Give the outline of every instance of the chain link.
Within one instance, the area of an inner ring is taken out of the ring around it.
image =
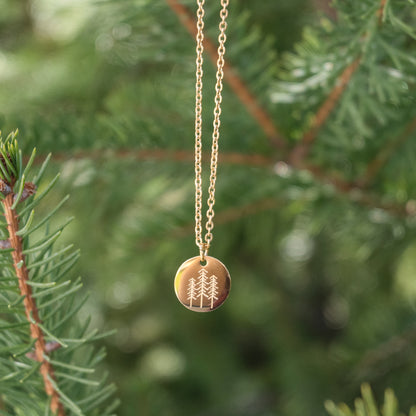
[[[228,15],[227,8],[229,4],[229,0],[221,0],[221,5],[219,29],[218,44],[219,42],[216,78],[215,92],[216,90],[215,101],[210,168],[210,174],[207,203],[208,207],[206,215],[207,220],[205,226],[206,232],[204,238],[202,231],[202,120],[203,56],[203,45],[204,37],[203,33],[204,25],[204,6],[205,0],[197,0],[198,7],[197,11],[196,62],[196,89],[195,112],[195,228],[196,244],[200,250],[201,260],[204,261],[213,238],[212,231],[214,227],[213,219],[215,214],[214,210],[215,198],[215,189],[217,172],[218,156],[218,147],[220,123],[224,69],[224,64],[225,44],[226,38],[225,31],[227,27],[226,19]]]

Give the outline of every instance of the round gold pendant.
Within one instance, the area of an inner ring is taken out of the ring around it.
[[[222,262],[210,256],[205,257],[205,264],[201,262],[201,258],[198,255],[184,262],[177,271],[174,284],[176,295],[181,303],[188,309],[198,312],[208,312],[216,309],[222,305],[228,296],[231,285],[231,279],[228,271]]]

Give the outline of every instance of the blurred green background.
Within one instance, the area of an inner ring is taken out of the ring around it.
[[[109,377],[117,383],[122,401],[120,416],[238,416],[297,416],[325,414],[323,403],[327,398],[352,403],[362,382],[369,381],[379,397],[386,387],[393,387],[405,411],[416,401],[415,307],[416,295],[416,247],[414,219],[355,203],[353,197],[338,195],[332,187],[315,181],[307,171],[295,172],[280,160],[281,156],[227,85],[224,94],[221,152],[270,157],[271,163],[221,163],[218,174],[215,235],[210,254],[222,260],[230,270],[233,284],[230,297],[220,310],[206,315],[189,312],[176,301],[172,281],[181,262],[199,253],[193,243],[193,160],[182,160],[177,150],[192,156],[194,99],[194,43],[165,1],[129,0],[0,0],[0,128],[5,134],[19,127],[22,148],[37,147],[40,159],[52,151],[54,160],[48,174],[62,173],[59,185],[44,206],[45,212],[68,193],[72,195],[58,220],[76,216],[60,243],[73,242],[83,251],[77,269],[92,297],[82,314],[92,314],[94,325],[104,329],[118,328],[117,334],[106,340]],[[337,18],[326,2],[306,0],[274,1],[231,1],[227,57],[258,100],[293,143],[299,138],[316,106],[328,92],[327,83],[319,83],[321,98],[308,97],[301,102],[278,101],[279,80],[285,80],[291,59],[303,48],[316,57],[324,50],[328,59],[343,66],[343,62],[327,44]],[[355,131],[353,146],[329,132],[312,157],[325,168],[338,170],[347,177],[360,172],[377,153],[379,129],[393,129],[382,112],[380,118],[366,125],[372,134]],[[414,175],[414,140],[409,140],[392,164],[377,179],[372,188],[391,202],[403,204],[416,197]],[[213,103],[214,70],[206,58],[204,139],[208,151]],[[411,84],[396,102],[381,103],[409,113],[414,103],[414,89]],[[207,33],[216,38],[218,5],[208,1]],[[328,35],[298,46],[313,26],[323,27]],[[181,3],[195,11],[194,2],[187,0]]]

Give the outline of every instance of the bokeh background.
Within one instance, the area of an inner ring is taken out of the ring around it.
[[[318,135],[312,160],[321,167],[319,176],[307,169],[295,169],[284,161],[285,149],[272,141],[229,86],[225,85],[214,239],[210,254],[222,260],[230,270],[233,284],[230,297],[220,310],[206,315],[189,312],[176,301],[172,279],[183,260],[198,254],[193,235],[193,191],[194,42],[169,4],[161,0],[0,0],[0,127],[4,134],[18,127],[21,145],[28,150],[36,145],[39,161],[51,151],[53,155],[49,176],[61,171],[60,183],[44,204],[45,213],[67,194],[71,195],[57,221],[76,217],[64,234],[62,244],[72,242],[83,251],[77,269],[91,295],[81,319],[91,313],[94,325],[104,330],[117,329],[117,334],[104,340],[108,353],[105,365],[119,389],[121,416],[273,416],[324,415],[324,400],[353,402],[363,381],[370,382],[378,398],[388,386],[394,389],[405,412],[416,400],[415,308],[416,294],[416,248],[414,210],[415,186],[415,134],[412,128],[367,190],[341,189],[331,178],[357,179],[389,139],[402,133],[405,118],[411,119],[415,100],[414,83],[392,57],[374,63],[370,60],[354,76],[322,136]],[[329,94],[343,68],[350,63],[355,54],[351,25],[370,17],[365,8],[373,2],[350,1],[343,5],[351,20],[341,18],[328,2],[307,0],[273,1],[233,0],[230,9],[227,60],[292,148],[307,130],[314,113]],[[209,152],[215,72],[208,57],[205,64],[204,141]],[[384,40],[416,63],[414,42],[407,35],[395,36],[387,27]],[[216,39],[218,2],[207,2],[207,35]],[[378,88],[366,90],[370,76],[379,76],[379,88],[389,85],[392,94],[381,98]],[[416,13],[410,2],[389,2],[402,9],[411,25]],[[375,64],[404,72],[401,77],[368,71]],[[360,92],[375,102],[371,117]],[[330,42],[343,35],[345,50]],[[187,0],[180,3],[195,12],[195,2]],[[367,53],[381,53],[374,43]]]

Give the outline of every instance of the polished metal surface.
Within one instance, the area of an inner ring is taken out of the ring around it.
[[[197,256],[187,260],[181,265],[176,274],[174,285],[176,295],[181,303],[187,308],[193,311],[200,312],[208,312],[216,309],[222,305],[228,296],[231,285],[231,279],[228,270],[221,261],[209,256],[205,256],[205,263],[201,263],[201,257]]]

